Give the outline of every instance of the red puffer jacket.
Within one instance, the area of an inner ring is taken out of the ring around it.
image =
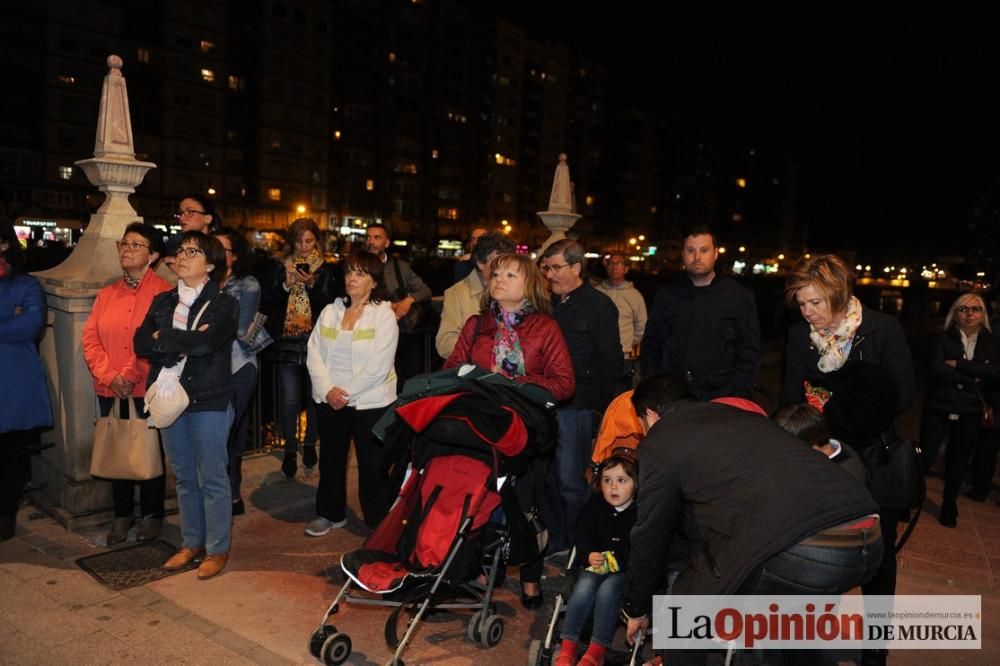
[[[575,379],[568,350],[559,326],[553,318],[542,314],[534,313],[525,318],[516,329],[524,355],[526,376],[513,378],[518,382],[538,385],[549,391],[557,401],[563,402],[573,396],[575,388]],[[492,316],[475,315],[469,318],[464,324],[458,341],[451,355],[444,365],[445,369],[471,362],[483,369],[492,370],[494,340],[498,325]],[[478,333],[476,331],[476,321],[482,319]]]

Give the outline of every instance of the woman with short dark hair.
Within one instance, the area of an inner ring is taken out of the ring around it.
[[[149,361],[136,357],[132,342],[135,332],[147,313],[155,296],[172,289],[172,285],[158,276],[152,268],[160,258],[162,251],[162,238],[156,229],[141,222],[135,222],[127,226],[121,240],[116,245],[123,277],[99,291],[82,332],[81,340],[84,357],[93,376],[100,417],[107,417],[111,412],[116,398],[121,400],[121,412],[135,419],[142,418],[147,377],[150,369]],[[153,540],[160,534],[164,512],[165,475],[139,482],[123,479],[111,479],[114,503],[114,520],[106,541],[109,546],[125,541],[134,518],[134,494],[136,484],[140,489],[140,504],[143,521],[136,535],[138,541]]]
[[[398,324],[385,290],[383,276],[384,264],[373,254],[361,251],[344,262],[344,276],[347,294],[323,309],[309,338],[307,364],[317,413],[320,437],[320,477],[316,498],[316,518],[304,529],[307,536],[323,536],[331,530],[346,525],[346,480],[348,453],[353,439],[358,465],[358,490],[364,522],[374,528],[387,514],[395,494],[378,472],[383,446],[372,434],[372,428],[396,397],[396,378],[394,360],[399,334]]]
[[[151,361],[148,385],[156,381],[160,390],[170,383],[179,383],[191,402],[175,422],[161,430],[164,447],[176,478],[183,547],[163,565],[168,571],[181,569],[201,558],[197,577],[204,579],[218,575],[227,564],[230,547],[232,508],[228,466],[227,439],[233,416],[232,400],[233,384],[231,371],[232,343],[237,329],[239,305],[235,299],[221,292],[220,285],[227,272],[225,249],[217,239],[198,231],[189,231],[182,235],[174,267],[179,279],[177,287],[156,297],[134,338],[135,354]]]
[[[297,461],[299,416],[305,400],[306,428],[302,443],[302,463],[308,477],[317,463],[315,444],[317,440],[315,407],[310,399],[309,374],[306,370],[306,345],[320,312],[336,297],[335,268],[324,261],[321,231],[313,219],[299,218],[290,225],[280,265],[276,266],[261,295],[269,332],[275,341],[270,348],[271,358],[275,361],[278,386],[278,423],[284,443],[283,473],[290,479],[294,478],[298,467]]]
[[[22,272],[25,261],[23,249],[10,221],[0,217],[0,374],[4,381],[0,383],[0,463],[0,542],[14,536],[17,513],[22,493],[29,476],[29,447],[38,442],[40,429],[50,428],[53,422],[47,383],[37,344],[45,325],[46,315],[45,297],[37,279]]]

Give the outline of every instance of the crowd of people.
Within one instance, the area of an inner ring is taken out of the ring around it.
[[[520,254],[505,235],[478,229],[445,294],[434,346],[445,369],[472,365],[548,392],[556,425],[538,514],[548,529],[548,554],[575,548],[583,571],[569,602],[557,664],[601,664],[620,608],[628,618],[627,636],[648,627],[653,594],[839,593],[861,585],[866,594],[894,594],[896,526],[907,515],[873,500],[864,450],[900,436],[899,419],[916,397],[912,352],[897,319],[866,306],[854,295],[853,271],[834,254],[808,257],[786,276],[785,300],[803,316],[788,331],[780,407],[770,419],[751,405],[761,357],[760,327],[752,291],[716,271],[720,248],[711,229],[697,226],[683,240],[684,275],[659,289],[648,311],[642,296],[626,278],[627,258],[617,253],[605,257],[606,280],[592,281],[580,242],[564,238],[546,247],[537,261]],[[160,428],[161,456],[176,475],[182,545],[163,566],[175,570],[198,564],[199,579],[219,575],[230,557],[232,518],[244,512],[240,466],[261,353],[275,364],[284,476],[319,473],[314,519],[303,528],[309,537],[323,537],[347,524],[348,455],[353,442],[358,464],[358,491],[363,522],[373,528],[386,516],[397,491],[381,471],[382,445],[371,431],[408,379],[420,371],[421,325],[432,292],[409,263],[391,254],[388,228],[369,225],[364,249],[334,265],[324,259],[322,230],[305,217],[290,224],[284,250],[271,269],[253,276],[253,256],[240,232],[225,226],[210,200],[192,194],[179,202],[180,234],[166,241],[148,225],[131,223],[116,246],[123,276],[100,291],[83,332],[83,355],[93,375],[96,417],[141,418],[148,387],[180,386],[189,401],[172,422]],[[945,488],[939,522],[956,526],[958,494],[971,465],[974,500],[986,500],[997,460],[991,409],[1000,403],[998,350],[983,297],[970,293],[956,299],[933,346],[920,437],[928,470],[947,434]],[[37,346],[46,308],[38,281],[20,271],[22,252],[9,221],[0,222],[0,357],[11,379],[0,391],[0,539],[12,536],[32,440],[53,421]],[[141,480],[113,479],[114,516],[107,544],[125,542],[134,523],[137,485],[141,520],[135,539],[156,539],[163,523],[165,476]],[[587,481],[597,427],[610,402],[627,390],[645,436],[635,449],[612,456]],[[542,556],[520,570],[521,602],[528,610],[542,607]],[[578,660],[581,626],[593,615],[591,642]],[[864,663],[884,663],[885,653],[870,653]]]

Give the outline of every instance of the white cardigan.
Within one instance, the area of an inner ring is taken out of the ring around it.
[[[351,335],[351,355],[353,375],[347,385],[339,387],[348,393],[348,405],[357,409],[369,409],[387,406],[396,399],[396,374],[394,370],[394,360],[399,332],[396,317],[388,301],[382,301],[378,305],[366,304],[359,319],[351,331],[341,331],[340,326],[347,308],[342,297],[323,308],[311,334],[307,346],[307,367],[312,385],[312,397],[316,403],[326,403],[326,396],[335,385],[331,377],[330,367],[333,344],[339,335]]]

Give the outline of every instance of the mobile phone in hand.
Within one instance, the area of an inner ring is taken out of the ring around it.
[[[307,263],[297,263],[295,266],[297,270],[301,272],[306,274],[310,273],[310,265]]]

